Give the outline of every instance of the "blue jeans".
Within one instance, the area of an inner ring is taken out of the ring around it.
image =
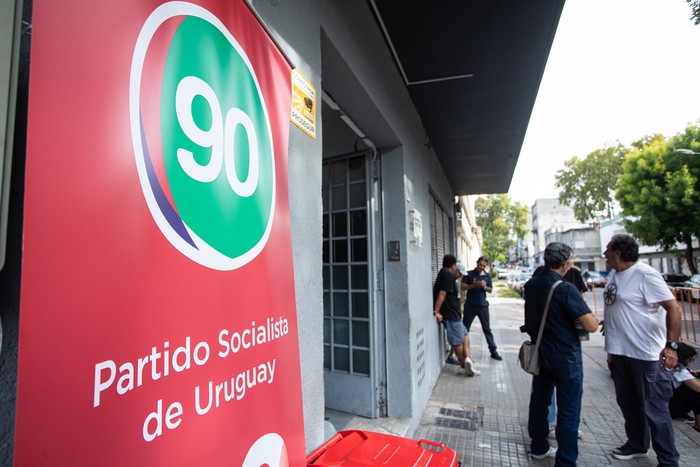
[[[548,412],[547,421],[550,426],[554,425],[556,421],[556,394],[554,391],[551,400],[551,402],[548,408]]]
[[[625,429],[629,444],[636,449],[648,449],[650,441],[656,453],[659,464],[678,466],[679,454],[675,447],[674,430],[668,405],[673,393],[673,389],[670,372],[661,371],[657,361],[645,361],[617,355],[611,355],[611,365],[617,401],[625,421]]]
[[[583,376],[583,366],[580,357],[574,356],[555,368],[540,368],[540,374],[533,377],[532,390],[529,409],[528,431],[531,438],[531,453],[538,455],[547,452],[550,446],[548,439],[549,424],[547,420],[548,410],[555,386],[556,388],[557,410],[556,436],[558,447],[555,463],[556,466],[575,466],[578,458],[578,430],[580,418]]]

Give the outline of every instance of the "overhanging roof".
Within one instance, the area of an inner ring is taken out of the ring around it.
[[[371,5],[426,130],[431,144],[457,194],[504,193],[508,190],[565,0],[540,0],[536,2],[517,0],[438,0],[413,3],[393,0],[369,0]]]

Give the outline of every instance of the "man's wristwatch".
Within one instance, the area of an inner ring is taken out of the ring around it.
[[[666,344],[666,347],[671,349],[675,351],[678,349],[678,345],[677,343],[672,341],[668,341]]]

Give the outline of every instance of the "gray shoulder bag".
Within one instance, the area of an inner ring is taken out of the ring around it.
[[[551,300],[555,289],[563,281],[558,279],[552,286],[549,292],[546,303],[536,342],[534,345],[529,339],[521,345],[518,358],[520,365],[527,373],[534,375],[539,375],[539,348],[548,313]]]

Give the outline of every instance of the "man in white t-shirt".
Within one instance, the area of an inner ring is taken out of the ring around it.
[[[611,356],[611,366],[617,401],[624,417],[627,442],[612,452],[613,457],[624,460],[648,456],[647,452],[651,439],[660,466],[678,466],[679,455],[675,447],[674,432],[668,404],[673,392],[672,380],[670,370],[678,364],[677,351],[681,325],[680,310],[676,301],[659,272],[646,264],[638,262],[638,243],[630,235],[614,235],[608,244],[604,254],[608,264],[612,268],[604,292],[605,312],[604,321],[605,349]]]

